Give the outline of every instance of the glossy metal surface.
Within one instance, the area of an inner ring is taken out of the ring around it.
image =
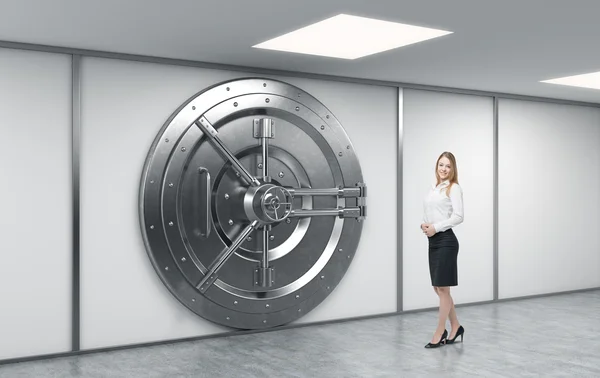
[[[499,98],[495,96],[493,101],[493,131],[494,135],[493,139],[494,147],[493,155],[494,153],[493,163],[494,161],[493,176],[494,183],[493,186],[493,207],[494,211],[493,220],[493,271],[493,300],[499,300],[499,232],[498,228],[499,222],[499,214],[498,210],[499,200],[499,129],[499,114],[498,110],[499,104]]]
[[[144,167],[140,189],[140,221],[146,249],[156,271],[166,286],[177,299],[195,313],[211,321],[236,328],[251,329],[271,327],[291,322],[312,310],[339,284],[352,260],[360,238],[366,207],[364,202],[366,194],[360,166],[349,139],[339,122],[323,104],[297,87],[275,80],[248,78],[221,83],[196,94],[175,111],[159,132],[150,150]]]
[[[260,185],[259,184],[258,180],[251,175],[239,161],[223,143],[219,137],[217,132],[207,119],[201,116],[200,121],[195,124],[203,131],[204,135],[208,137],[213,144],[213,145],[220,153],[224,155],[226,159],[230,161],[234,168],[246,181],[254,186]]]
[[[80,350],[80,339],[81,329],[80,312],[81,314],[80,287],[81,280],[80,237],[81,232],[80,223],[80,149],[81,127],[81,56],[77,55],[73,55],[72,60],[72,151],[72,191],[73,197],[72,204],[73,226],[72,247],[73,245],[72,268],[72,331],[71,338],[72,350],[76,351]]]
[[[397,312],[400,313],[403,309],[403,292],[404,288],[403,259],[403,251],[404,247],[403,236],[403,219],[404,215],[403,198],[404,194],[403,187],[403,167],[404,113],[404,92],[402,88],[398,88],[398,118],[397,122],[398,126],[397,131],[397,173],[397,219],[397,243],[398,247],[397,266],[397,280],[398,284],[397,289]]]

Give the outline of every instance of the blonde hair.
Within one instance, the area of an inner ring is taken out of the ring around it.
[[[450,161],[451,165],[451,170],[449,174],[449,178],[448,179],[450,183],[446,190],[446,194],[448,197],[453,184],[458,184],[458,173],[456,161],[455,156],[450,152],[444,151],[438,158],[435,165],[435,173],[437,181],[436,182],[436,186],[440,184],[442,180],[441,179],[438,172],[438,168],[439,162],[441,158],[446,157]]]

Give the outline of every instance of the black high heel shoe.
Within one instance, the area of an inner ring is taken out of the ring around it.
[[[463,329],[462,324],[457,331],[457,332],[454,338],[452,339],[448,339],[446,342],[446,344],[450,344],[455,343],[455,342],[459,335],[461,338],[461,342],[463,341],[464,331],[464,327]]]
[[[439,342],[435,344],[431,343],[431,342],[426,345],[425,348],[437,348],[445,344],[446,340],[448,335],[447,330],[444,330]]]

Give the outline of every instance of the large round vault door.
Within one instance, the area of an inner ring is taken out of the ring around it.
[[[350,264],[358,244],[365,215],[366,189],[359,164],[351,143],[342,126],[323,104],[307,93],[289,84],[269,79],[249,78],[220,83],[193,96],[172,115],[156,137],[145,163],[140,192],[140,218],[145,245],[153,265],[163,282],[177,299],[198,315],[213,322],[236,328],[253,329],[277,326],[299,318],[319,305],[338,285]]]

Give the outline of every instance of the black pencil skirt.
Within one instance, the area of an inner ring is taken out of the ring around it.
[[[440,232],[429,238],[429,266],[432,286],[443,287],[458,286],[458,271],[457,260],[459,249],[459,243],[452,229]]]

